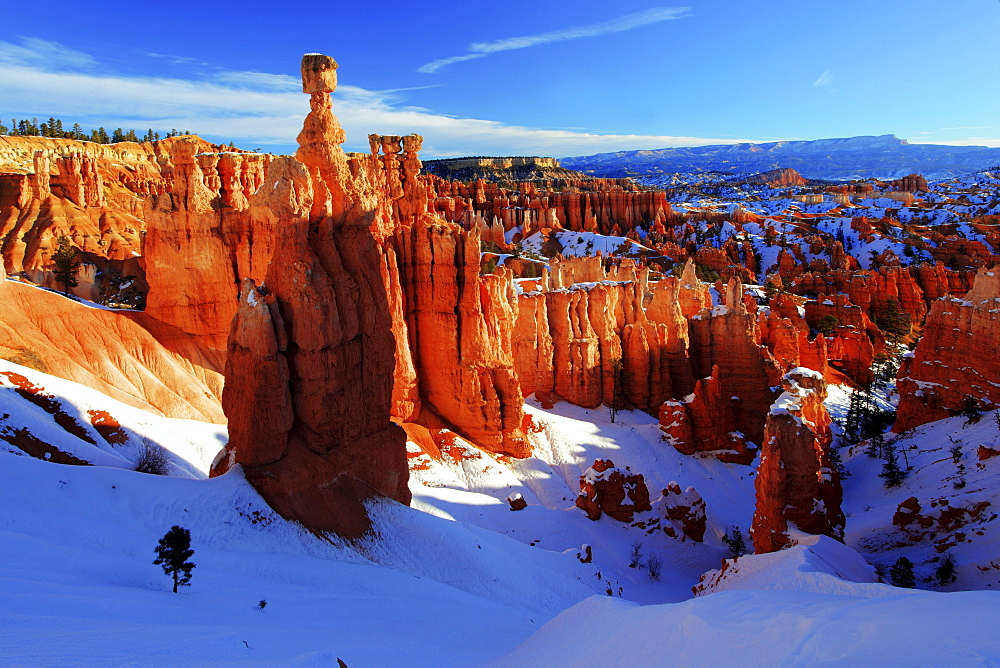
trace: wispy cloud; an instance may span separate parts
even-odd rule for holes
[[[36,50],[0,68],[0,89],[3,93],[4,111],[14,117],[53,116],[92,127],[152,128],[160,131],[172,128],[189,129],[216,143],[233,140],[243,148],[266,147],[279,152],[291,152],[309,106],[296,76],[240,71],[219,71],[195,80],[164,77],[138,77],[100,71],[45,71]],[[602,133],[514,126],[491,120],[455,117],[407,105],[403,89],[376,91],[342,83],[334,94],[334,110],[348,135],[347,150],[368,150],[367,133],[396,134],[421,133],[425,138],[422,155],[429,158],[462,155],[538,155],[567,156],[636,149],[735,143],[746,139]],[[50,43],[39,47],[50,53],[57,46]],[[95,63],[83,53],[79,62]]]
[[[690,7],[656,7],[621,16],[608,21],[582,26],[577,26],[525,36],[507,38],[488,42],[477,42],[466,47],[470,53],[439,59],[422,65],[417,71],[423,73],[433,73],[446,66],[456,63],[479,58],[498,52],[526,48],[542,44],[572,40],[626,31],[654,23],[682,18],[690,14]]]
[[[833,74],[828,70],[822,73],[812,84],[813,87],[819,87],[831,85],[833,82]]]
[[[70,69],[88,69],[96,65],[96,60],[88,54],[70,48],[55,42],[33,37],[22,37],[20,46],[6,41],[0,41],[0,64],[11,66],[25,66],[41,69],[63,70]]]

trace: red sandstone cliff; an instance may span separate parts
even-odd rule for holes
[[[983,407],[1000,405],[1000,358],[997,354],[997,333],[1000,321],[1000,270],[980,269],[972,289],[961,299],[944,297],[934,302],[925,324],[923,337],[912,354],[906,358],[898,374],[897,383],[900,399],[894,431],[901,432],[924,423],[950,416],[960,409],[967,396]]]

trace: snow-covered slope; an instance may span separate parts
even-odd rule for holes
[[[382,501],[370,506],[378,534],[354,547],[317,537],[274,515],[236,469],[219,478],[205,478],[213,455],[227,436],[219,426],[152,416],[72,383],[0,361],[0,432],[24,433],[92,466],[59,464],[26,455],[15,443],[0,439],[0,545],[0,620],[4,661],[13,664],[275,664],[424,665],[700,664],[725,660],[754,664],[870,661],[940,663],[1000,656],[991,625],[1000,594],[988,591],[946,594],[906,591],[873,582],[872,569],[851,549],[824,538],[804,537],[798,547],[777,554],[743,557],[720,575],[706,577],[714,592],[689,600],[699,575],[728,555],[719,537],[733,526],[747,527],[753,507],[753,469],[680,455],[660,439],[656,420],[644,414],[622,411],[611,425],[607,412],[560,404],[547,411],[531,400],[526,407],[535,425],[536,457],[518,461],[493,457],[457,440],[440,461],[413,456],[413,509]],[[580,476],[598,457],[643,474],[653,499],[671,481],[698,489],[707,504],[708,530],[703,544],[668,537],[657,524],[657,505],[628,524],[604,517],[594,523],[574,505]],[[897,497],[934,495],[943,464],[931,445],[959,424],[922,427],[925,447],[905,490],[882,492],[869,479],[872,466],[862,453],[849,459],[848,510],[849,544],[865,547],[890,530]],[[175,523],[190,530],[195,551],[192,585],[173,595],[169,581],[152,562],[156,541]],[[169,477],[132,471],[138,451],[152,444],[169,450]],[[961,570],[974,561],[962,551],[977,549],[977,566],[993,546],[991,525],[968,547],[955,547]],[[968,493],[987,494],[995,459],[966,475]],[[966,430],[969,443],[989,438],[989,416]],[[505,498],[520,493],[529,507],[511,512]],[[107,415],[113,417],[123,435],[107,441]],[[876,510],[855,507],[880,493],[886,497]],[[648,563],[655,558],[664,564],[659,581],[651,577]],[[924,548],[896,546],[903,553],[919,556]],[[972,578],[958,583],[985,588],[989,582]],[[593,560],[585,563],[585,545],[591,545]]]
[[[1000,639],[995,632],[994,621],[1000,596],[992,592],[966,592],[946,594],[900,590],[883,585],[888,595],[873,597],[790,591],[735,591],[718,593],[677,604],[642,606],[618,599],[592,597],[564,612],[494,666],[663,666],[741,665],[746,666],[807,665],[889,665],[893,666],[994,665],[1000,655]]]
[[[30,457],[5,441],[0,456],[4,482],[0,487],[0,539],[5,557],[0,564],[0,620],[4,661],[13,664],[111,663],[177,664],[328,664],[340,657],[351,665],[476,665],[503,654],[552,615],[599,590],[576,579],[584,567],[575,557],[540,550],[464,523],[444,520],[397,504],[377,504],[372,511],[381,536],[356,549],[319,538],[276,516],[237,471],[205,480],[208,465],[224,434],[218,426],[159,418],[131,409],[80,386],[1,361],[0,371],[18,373],[51,395],[100,447],[71,434],[9,386],[0,389],[0,414],[9,429],[29,430],[58,449],[95,462],[95,466],[57,464]],[[157,540],[175,523],[191,531],[195,567],[191,587],[173,595],[169,581],[152,561]],[[177,478],[130,471],[129,444],[139,433],[169,449],[177,446],[171,471]],[[92,408],[115,415],[130,442],[117,448],[107,444],[85,419]]]

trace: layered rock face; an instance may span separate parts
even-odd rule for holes
[[[1000,405],[1000,358],[997,354],[997,333],[1000,321],[1000,271],[980,269],[972,289],[961,299],[945,297],[934,302],[925,323],[923,337],[912,354],[904,360],[896,380],[900,399],[894,431],[898,433],[927,422],[948,417],[961,409],[968,396],[982,408]]]
[[[169,159],[170,186],[162,193],[148,198],[145,213],[148,228],[143,247],[143,261],[150,290],[145,309],[150,316],[203,339],[207,347],[225,351],[230,322],[236,313],[239,278],[262,279],[273,246],[272,227],[255,223],[247,211],[251,197],[263,180],[267,156],[197,152],[203,147],[193,138],[182,138],[173,144]]]
[[[201,348],[196,340],[139,312],[120,312],[90,308],[73,302],[61,296],[26,285],[0,279],[0,358],[85,385],[132,406],[170,417],[224,423],[225,417],[219,405],[223,382],[221,373],[223,358]]]
[[[66,236],[79,251],[78,259],[83,262],[75,295],[96,301],[114,299],[123,278],[129,277],[135,304],[147,290],[139,257],[144,251],[142,234],[146,227],[144,197],[165,192],[172,186],[172,153],[179,143],[194,143],[192,154],[222,149],[194,137],[179,137],[144,145],[127,142],[111,145],[100,145],[81,141],[35,137],[0,137],[0,251],[7,274],[21,275],[38,284],[55,287],[50,258],[59,236]]]
[[[402,295],[400,306],[406,331],[397,328],[396,336],[408,340],[409,348],[397,365],[397,416],[406,421],[419,421],[430,427],[449,426],[487,450],[525,458],[531,451],[523,433],[523,396],[514,364],[513,332],[518,306],[510,276],[503,268],[495,275],[479,277],[479,234],[424,214],[399,228],[390,242]],[[419,396],[408,400],[403,396],[411,366]]]
[[[789,372],[782,379],[783,393],[773,405],[767,416],[763,446],[755,484],[757,501],[751,531],[756,553],[772,552],[794,544],[789,532],[793,528],[807,533],[827,535],[842,541],[845,519],[840,507],[843,494],[838,475],[828,456],[832,439],[829,416],[823,404],[826,397],[826,383],[818,372],[801,368]]]
[[[253,197],[253,210],[270,217],[280,238],[260,287],[245,279],[230,334],[223,405],[230,423],[230,442],[213,469],[214,476],[240,463],[247,478],[275,510],[317,532],[331,531],[349,538],[358,538],[371,528],[363,500],[379,494],[408,504],[405,433],[389,420],[395,353],[388,300],[380,267],[385,263],[374,234],[387,204],[366,196],[366,187],[353,176],[340,146],[345,136],[332,113],[329,94],[336,86],[336,64],[328,57],[313,54],[302,59],[303,91],[310,94],[312,110],[300,135],[298,158],[277,158],[268,166],[267,181],[274,184]]]
[[[774,398],[771,387],[776,385],[781,373],[774,362],[757,343],[756,319],[746,308],[741,284],[733,278],[726,288],[725,306],[704,311],[690,320],[691,356],[696,377],[703,378],[716,376],[719,387],[713,388],[710,381],[703,384],[704,401],[719,418],[731,423],[740,435],[757,444],[762,443],[767,410]],[[746,455],[752,460],[753,452]],[[695,389],[695,398],[700,393]]]
[[[560,229],[598,232],[602,234],[631,230],[638,224],[652,221],[662,223],[674,215],[663,192],[641,190],[630,179],[552,179],[517,182],[510,190],[479,180],[469,184],[432,178],[427,180],[432,192],[429,210],[451,221],[461,223],[464,227],[496,226],[507,232],[520,227],[513,240],[518,241],[544,229]]]

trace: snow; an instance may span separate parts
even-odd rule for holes
[[[876,463],[859,450],[843,453],[852,476],[846,483],[847,547],[827,538],[797,535],[797,546],[776,554],[742,557],[713,582],[711,593],[692,598],[691,586],[729,554],[720,537],[734,526],[748,529],[754,502],[754,468],[681,455],[661,439],[658,421],[642,412],[590,410],[562,403],[545,410],[531,397],[524,407],[532,421],[533,457],[518,461],[480,451],[458,438],[439,461],[410,444],[412,508],[381,500],[369,505],[377,533],[354,545],[319,538],[274,514],[235,468],[221,477],[206,478],[212,459],[226,440],[225,427],[150,415],[73,383],[0,360],[0,372],[18,373],[53,397],[96,444],[72,435],[5,381],[0,389],[0,414],[8,427],[22,429],[96,466],[67,466],[33,459],[1,441],[0,530],[0,623],[4,630],[3,659],[8,664],[335,664],[338,657],[351,665],[619,665],[710,664],[733,660],[752,665],[875,662],[930,664],[994,661],[1000,654],[1000,643],[992,627],[1000,593],[904,591],[876,582],[869,562],[883,564],[905,553],[916,562],[921,587],[935,562],[933,545],[897,546],[890,519],[899,501],[916,494],[927,509],[930,499],[946,495],[955,506],[996,497],[1000,459],[974,464],[974,447],[982,442],[1000,448],[992,415],[966,428],[958,418],[927,425],[896,445],[907,450],[913,470],[900,490],[884,490]],[[604,516],[594,523],[574,505],[580,478],[599,457],[643,476],[653,499],[671,482],[704,499],[708,519],[705,544],[671,538],[648,524],[663,515],[659,502],[628,525]],[[960,580],[949,588],[989,588],[1000,584],[995,566],[1000,537],[985,516],[966,541],[953,547]],[[173,595],[169,581],[152,562],[155,543],[174,523],[191,530],[195,564],[191,587]],[[133,472],[134,455],[145,439],[170,451],[170,477]],[[111,446],[89,425],[90,410],[105,411],[121,423],[126,442]],[[660,582],[629,564],[633,543],[664,564]],[[967,486],[957,491],[948,435],[963,439]],[[847,404],[847,390],[831,385],[827,404],[835,415]],[[507,498],[525,499],[525,509],[511,513]],[[592,546],[592,563],[581,563],[587,546]]]
[[[623,254],[618,250],[624,247],[624,254],[644,252],[654,253],[652,250],[622,236],[608,236],[590,232],[575,232],[563,230],[556,233],[556,238],[563,247],[562,255],[569,257],[595,255],[599,252],[604,255],[615,254]],[[524,251],[534,253],[541,253],[543,243],[545,239],[541,232],[537,232],[522,241]]]
[[[730,591],[671,605],[644,606],[608,597],[591,597],[562,613],[494,666],[580,665],[718,665],[731,664],[751,666],[804,665],[993,665],[1000,654],[1000,640],[992,626],[998,600],[992,592],[967,592],[946,595],[923,592],[917,594],[895,590],[895,594],[873,598],[794,591]]]

